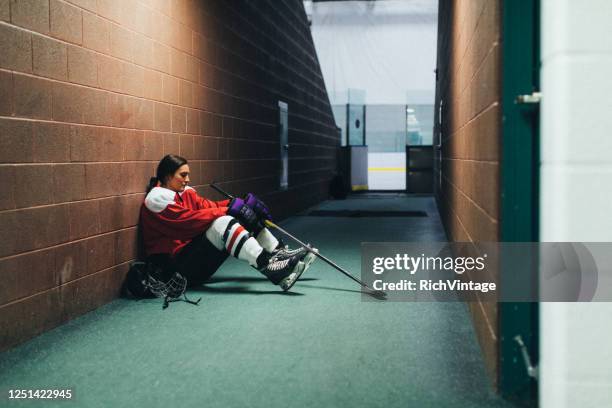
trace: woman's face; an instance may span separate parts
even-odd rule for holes
[[[174,175],[168,177],[165,184],[163,186],[174,191],[179,192],[183,191],[190,181],[189,176],[190,172],[189,170],[189,166],[186,164],[178,168]]]

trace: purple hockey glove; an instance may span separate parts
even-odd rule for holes
[[[234,198],[230,203],[228,209],[227,214],[237,219],[239,223],[247,229],[247,230],[256,234],[260,232],[263,227],[259,221],[256,213],[249,206],[245,204],[244,200],[238,198]]]
[[[253,210],[261,220],[273,220],[269,209],[265,203],[258,198],[252,193],[248,193],[244,200],[246,205],[253,209]]]

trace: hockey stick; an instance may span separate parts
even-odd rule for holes
[[[385,300],[387,294],[383,291],[372,289],[362,281],[351,274],[335,263],[319,253],[318,251],[313,251],[311,247],[307,245],[297,238],[276,224],[269,220],[264,220],[265,226],[276,229],[299,244],[310,252],[343,274],[362,286],[366,291],[365,293],[381,300]],[[233,199],[234,197],[217,186],[213,182],[209,186],[229,199]]]

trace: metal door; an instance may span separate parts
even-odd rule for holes
[[[279,101],[278,103],[279,109],[279,126],[280,148],[280,190],[288,190],[288,178],[289,154],[288,131],[288,107],[287,103]]]
[[[537,242],[539,218],[539,77],[540,65],[539,46],[540,40],[539,17],[540,0],[522,0],[518,1],[502,1],[502,125],[500,227],[500,240],[508,242]],[[537,381],[532,370],[528,370],[526,355],[530,358],[532,364],[536,365],[538,358],[538,303],[500,303],[498,308],[500,327],[499,360],[499,389],[502,395],[533,405],[537,404]],[[537,280],[526,274],[522,276],[516,269],[506,268],[502,259],[501,286],[507,280],[513,280],[514,285],[519,278],[537,292]],[[536,271],[537,255],[520,257],[526,271]]]

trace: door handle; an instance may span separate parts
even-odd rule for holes
[[[540,92],[533,92],[532,94],[518,95],[516,99],[516,103],[519,104],[537,104],[541,102],[542,98],[542,93]]]

